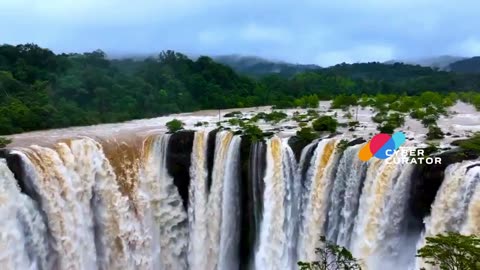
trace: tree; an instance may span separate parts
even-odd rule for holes
[[[389,122],[385,122],[383,123],[378,125],[377,129],[378,129],[380,133],[393,134],[396,127],[395,125]]]
[[[308,96],[303,96],[299,98],[294,100],[294,102],[295,106],[303,108],[317,108],[319,104],[319,99],[317,95],[310,95]]]
[[[183,129],[184,124],[181,120],[175,119],[172,120],[166,123],[166,125],[169,131],[169,133],[174,133],[178,131]]]
[[[444,138],[444,134],[440,128],[438,126],[434,125],[430,125],[428,128],[428,131],[426,135],[427,135],[427,139],[430,140],[440,139]]]
[[[321,237],[322,248],[317,248],[315,252],[318,255],[319,259],[318,261],[308,262],[298,262],[299,270],[361,270],[359,262],[356,258],[354,258],[350,251],[344,247],[339,246],[331,242],[326,241],[325,237]]]
[[[333,100],[331,106],[333,108],[339,108],[343,109],[348,107],[351,106],[357,105],[357,97],[353,96],[354,95],[349,96],[345,95],[337,95]]]
[[[438,115],[431,114],[424,116],[424,117],[421,121],[421,123],[425,126],[423,127],[428,127],[432,125],[436,125],[436,123],[438,119]]]
[[[5,147],[12,142],[12,140],[8,138],[2,137],[0,137],[0,148],[4,148]]]
[[[470,235],[471,236],[464,235],[454,232],[450,232],[444,235],[440,234],[434,237],[427,237],[425,246],[418,250],[417,257],[424,259],[426,263],[434,266],[438,266],[441,270],[476,270],[480,269],[480,239],[478,236]]]
[[[272,105],[278,108],[297,106],[317,108],[319,100],[332,100],[332,107],[345,109],[355,105],[372,106],[385,115],[390,111],[408,113],[420,120],[428,127],[458,99],[470,103],[480,110],[480,76],[476,74],[461,74],[435,70],[424,67],[400,64],[387,65],[378,63],[344,64],[314,70],[305,67],[287,76],[282,72],[273,74],[270,67],[266,69],[266,76],[252,78],[241,75],[228,66],[218,63],[215,59],[203,57],[193,60],[178,52],[168,51],[144,60],[124,59],[109,59],[102,50],[84,53],[58,54],[34,44],[15,45],[0,45],[0,134],[4,135],[42,129],[95,124],[161,116],[166,114],[197,110]],[[264,120],[275,123],[286,118],[281,113],[264,114]],[[318,117],[310,114],[305,119],[295,118],[303,121],[310,121]],[[455,93],[458,89],[471,89],[471,92]],[[373,120],[383,124],[384,120],[380,115]],[[425,89],[436,89],[427,93]]]
[[[337,120],[330,116],[321,116],[312,122],[313,129],[317,131],[324,131],[335,132],[338,125],[338,124]]]

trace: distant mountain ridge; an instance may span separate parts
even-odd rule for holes
[[[480,73],[480,56],[476,56],[471,58],[465,59],[452,63],[449,67],[451,71],[461,73]]]
[[[222,64],[226,65],[230,67],[239,73],[250,76],[255,77],[260,77],[271,74],[276,74],[287,78],[299,73],[306,71],[312,70],[321,69],[321,67],[313,64],[309,65],[301,64],[295,64],[279,61],[274,61],[265,59],[260,57],[252,56],[230,55],[213,56],[212,58],[216,61]]]
[[[401,63],[413,65],[418,65],[422,66],[427,67],[437,68],[441,70],[446,70],[446,71],[450,70],[450,65],[453,63],[466,59],[465,57],[447,55],[443,55],[441,56],[424,58],[416,59],[392,60],[390,60],[383,63],[388,64]]]

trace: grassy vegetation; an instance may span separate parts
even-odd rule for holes
[[[469,151],[471,151],[475,153],[480,154],[480,133],[477,133],[471,138],[463,140],[460,140],[453,143],[451,144],[457,145],[463,149]]]
[[[0,137],[0,148],[4,148],[5,147],[12,142],[12,140],[8,138],[4,137]]]

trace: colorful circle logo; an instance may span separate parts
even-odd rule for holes
[[[396,150],[406,141],[406,137],[404,133],[400,132],[396,132],[391,136],[388,134],[381,133],[376,135],[360,150],[359,154],[359,158],[363,161],[367,161],[373,156],[380,159],[385,159],[391,156],[395,150]]]

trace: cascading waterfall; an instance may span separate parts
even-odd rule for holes
[[[353,253],[362,258],[368,258],[377,247],[380,227],[389,189],[392,186],[395,175],[399,173],[396,165],[385,162],[382,160],[373,160],[368,169],[359,205],[359,210],[354,228],[352,249]]]
[[[376,252],[376,256],[373,260],[375,268],[381,269],[383,267],[387,267],[390,269],[404,269],[414,264],[415,260],[416,249],[415,244],[418,239],[420,232],[409,227],[409,216],[408,212],[411,186],[412,182],[412,175],[415,165],[409,164],[404,165],[397,165],[400,173],[390,188],[390,192],[384,209],[383,217],[380,223],[379,238]]]
[[[266,174],[264,180],[265,188],[263,196],[264,200],[264,206],[263,217],[260,232],[258,249],[255,255],[255,269],[290,269],[292,266],[292,257],[289,251],[289,236],[290,238],[288,223],[291,209],[287,205],[290,200],[287,195],[292,196],[292,184],[285,179],[292,180],[295,169],[291,167],[292,163],[293,154],[286,141],[276,137],[274,137],[267,142],[267,163]]]
[[[187,214],[183,208],[182,200],[173,182],[173,178],[168,173],[166,162],[170,135],[167,134],[163,135],[157,135],[149,137],[144,143],[145,156],[146,160],[145,165],[145,180],[143,186],[144,194],[147,194],[151,206],[150,213],[145,216],[150,217],[149,226],[151,231],[153,246],[153,263],[154,269],[169,269],[176,270],[187,269],[187,263],[186,259],[188,242]]]
[[[251,201],[251,205],[253,220],[254,233],[258,233],[260,230],[260,226],[262,218],[263,210],[263,194],[264,186],[263,182],[264,174],[265,170],[264,163],[266,163],[264,152],[265,152],[265,144],[262,142],[253,142],[251,149],[251,156],[249,165],[251,169],[250,176],[249,174],[252,192]],[[258,241],[255,243],[258,244]]]
[[[191,181],[189,192],[189,210],[188,208],[190,234],[189,239],[189,250],[188,259],[190,267],[196,269],[206,269],[208,261],[207,253],[209,247],[205,245],[208,241],[207,194],[207,178],[208,174],[206,157],[207,151],[207,137],[205,132],[201,131],[195,133],[192,154],[192,164],[190,169]]]
[[[240,157],[239,153],[241,138],[238,136],[234,136],[232,140],[227,155],[226,161],[225,163],[226,169],[222,202],[222,222],[221,226],[219,260],[218,269],[229,269],[234,270],[239,268],[239,252],[238,247],[240,227],[238,222],[240,215],[240,190],[239,186],[240,182]]]
[[[318,259],[315,250],[320,245],[320,237],[324,235],[324,229],[329,204],[328,200],[334,179],[334,169],[339,157],[338,151],[336,151],[337,140],[331,139],[329,140],[322,140],[318,145],[312,158],[312,163],[306,176],[305,185],[306,189],[303,196],[304,205],[297,248],[298,248],[298,259],[304,261],[313,261]]]
[[[8,168],[5,160],[0,158],[0,216],[2,220],[0,223],[0,265],[5,269],[46,269],[54,266],[47,260],[48,242],[46,231],[46,227],[39,212],[38,205],[27,196],[21,192],[13,175]]]
[[[425,231],[419,241],[418,246],[420,249],[426,242],[426,237],[430,237],[452,231],[470,235],[471,234],[479,235],[480,222],[479,205],[480,173],[480,161],[466,161],[451,165],[446,169],[444,179],[435,199],[432,205],[431,215],[425,219]],[[427,269],[434,269],[431,265],[427,265],[421,259],[417,259],[417,268],[423,267]]]
[[[330,200],[330,209],[328,215],[328,226],[326,236],[327,240],[334,242],[342,246],[350,247],[350,238],[355,220],[358,212],[358,208],[362,185],[366,174],[367,167],[367,163],[358,159],[358,153],[363,145],[356,145],[345,150],[339,163],[333,188]],[[342,201],[340,198],[344,198]]]
[[[0,263],[4,269],[170,269],[174,270],[297,269],[296,260],[309,261],[318,259],[314,249],[321,246],[320,237],[350,249],[355,256],[361,259],[365,269],[414,269],[416,248],[424,244],[424,237],[452,230],[467,234],[480,234],[480,161],[467,161],[448,166],[442,185],[432,206],[431,216],[425,219],[425,234],[421,239],[419,229],[409,227],[411,194],[414,165],[393,163],[375,158],[365,163],[357,157],[362,145],[349,146],[343,152],[338,146],[340,138],[320,139],[303,148],[298,163],[287,138],[272,137],[266,141],[247,144],[250,159],[244,163],[241,137],[228,131],[216,131],[215,141],[208,141],[209,131],[202,130],[191,133],[192,151],[188,152],[189,182],[177,186],[178,179],[170,174],[169,155],[176,155],[169,148],[174,136],[155,132],[144,136],[99,140],[83,137],[62,141],[50,146],[33,146],[11,149],[5,159],[0,159],[0,220]],[[251,254],[248,262],[239,254]],[[188,193],[188,200],[179,195]],[[241,227],[248,223],[248,231]],[[15,165],[12,156],[20,163]]]
[[[96,269],[131,269],[139,265],[145,267],[149,262],[145,249],[148,244],[148,239],[141,227],[140,222],[130,206],[127,198],[121,194],[115,173],[103,153],[99,144],[90,139],[81,139],[57,144],[54,149],[36,146],[16,152],[22,158],[29,185],[40,198],[40,204],[47,218],[49,234],[52,239],[52,253],[57,256],[55,267],[61,269]]]
[[[479,185],[480,177],[480,163],[479,166],[474,167],[469,170],[467,177],[472,182],[477,182],[476,187],[472,186],[473,192],[469,203],[465,220],[460,233],[469,235],[471,234],[476,235],[480,235],[480,183]]]
[[[206,163],[207,139],[204,132],[196,132],[194,140],[194,149],[192,153],[192,165],[191,169],[192,181],[190,188],[190,207],[189,211],[191,236],[190,237],[190,267],[194,269],[227,269],[227,267],[238,267],[238,250],[231,243],[237,241],[239,231],[236,224],[239,214],[238,172],[240,137],[234,137],[231,132],[218,132],[216,137],[214,161],[211,187],[209,193],[207,187],[207,167]]]

